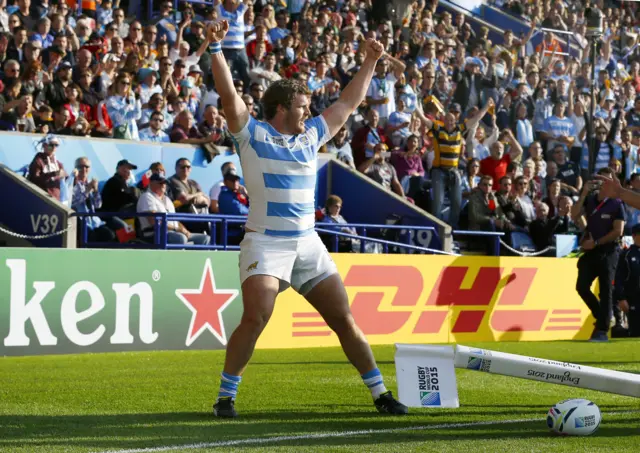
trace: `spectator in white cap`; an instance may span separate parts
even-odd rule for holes
[[[60,144],[59,139],[52,135],[48,135],[39,142],[43,151],[36,154],[29,167],[29,171],[27,179],[45,191],[53,198],[60,200],[60,182],[68,175],[64,169],[63,164],[57,160],[55,153]]]

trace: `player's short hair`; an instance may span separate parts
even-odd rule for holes
[[[279,105],[284,106],[287,110],[290,109],[294,100],[297,95],[309,95],[311,94],[307,86],[299,81],[290,79],[282,79],[271,84],[266,91],[263,98],[264,112],[265,119],[270,120],[275,117]]]

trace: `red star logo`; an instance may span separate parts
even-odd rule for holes
[[[186,341],[186,346],[190,346],[200,335],[204,331],[208,329],[223,345],[226,345],[227,339],[222,314],[225,309],[237,296],[240,291],[233,289],[217,289],[210,259],[207,259],[201,280],[199,289],[180,289],[176,290],[176,294],[180,299],[193,313]]]

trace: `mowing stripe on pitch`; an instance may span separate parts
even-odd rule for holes
[[[421,426],[398,428],[378,429],[345,431],[313,433],[298,435],[266,437],[231,440],[214,442],[189,444],[145,448],[133,449],[103,451],[98,453],[151,453],[169,451],[183,449],[196,449],[226,447],[258,444],[259,445],[290,441],[348,437],[376,434],[386,434],[413,431],[470,427],[496,425],[536,422],[540,422],[541,418],[537,417],[538,418],[477,422],[440,424]]]

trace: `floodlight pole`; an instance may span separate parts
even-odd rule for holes
[[[596,85],[597,81],[596,66],[596,57],[598,37],[597,35],[590,36],[591,46],[590,64],[592,69],[592,77],[590,91],[591,98],[589,120],[591,124],[591,127],[587,129],[591,132],[588,138],[589,174],[593,174],[595,167],[595,161],[597,154],[597,150],[595,150],[595,116],[596,94]]]

